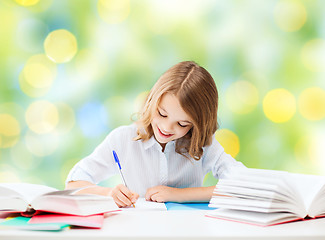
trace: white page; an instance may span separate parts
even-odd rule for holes
[[[231,181],[237,181],[236,186],[243,186],[247,185],[247,187],[262,189],[267,190],[274,190],[293,199],[293,200],[297,199],[296,192],[292,190],[285,178],[288,174],[288,172],[272,170],[258,169],[249,168],[239,169],[237,173],[233,175]]]
[[[123,208],[120,209],[130,211],[139,210],[158,210],[163,211],[167,210],[167,209],[164,203],[160,203],[151,201],[146,201],[146,199],[144,198],[139,198],[135,204],[135,207],[132,206]]]
[[[279,199],[281,200],[286,199],[288,198],[283,195],[281,195],[274,191],[272,191],[257,189],[242,187],[230,186],[226,186],[218,185],[218,188],[214,190],[214,194],[226,195],[233,196],[239,196],[249,198],[260,198],[275,199]]]
[[[0,186],[6,187],[15,191],[22,195],[25,200],[29,203],[31,203],[33,199],[43,194],[54,191],[57,191],[57,189],[50,187],[42,185],[33,184],[25,183],[1,183]]]
[[[253,212],[236,210],[222,209],[218,209],[207,212],[208,217],[209,216],[218,217],[227,219],[232,220],[234,220],[246,222],[257,224],[266,225],[284,221],[287,221],[297,219],[297,217],[292,214],[288,213],[267,213]]]
[[[295,185],[295,189],[302,200],[304,204],[306,210],[308,210],[313,200],[316,195],[320,190],[325,183],[325,176],[310,175],[291,173],[286,177],[288,182],[289,180],[294,187]]]

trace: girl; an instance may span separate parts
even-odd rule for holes
[[[138,121],[133,125],[119,127],[111,132],[99,146],[88,156],[75,165],[68,175],[67,182],[67,188],[74,188],[90,186],[84,192],[111,196],[119,207],[129,206],[136,202],[139,196],[151,201],[162,202],[172,201],[177,202],[210,201],[215,186],[202,187],[204,177],[210,170],[215,178],[225,178],[234,168],[245,166],[225,153],[221,145],[216,141],[214,134],[217,129],[218,92],[214,81],[210,74],[203,68],[191,61],[179,62],[163,74],[152,88],[140,113]],[[118,155],[127,187],[121,184],[111,188],[97,186],[98,183],[119,172],[112,153],[114,149]]]

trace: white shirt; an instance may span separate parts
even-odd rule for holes
[[[199,161],[193,159],[189,159],[175,152],[175,141],[168,142],[163,153],[161,145],[157,142],[153,136],[147,141],[137,140],[133,140],[136,135],[136,124],[126,126],[122,126],[114,129],[94,151],[75,165],[70,172],[67,178],[67,182],[81,180],[88,181],[97,184],[102,181],[107,179],[113,175],[118,174],[118,167],[114,159],[112,151],[115,150],[119,158],[124,178],[130,190],[138,193],[143,198],[148,188],[161,185],[180,188],[197,187],[201,187],[206,174],[211,171],[215,178],[226,178],[229,173],[236,167],[244,167],[244,165],[225,153],[223,148],[213,135],[212,144],[203,148],[203,155]]]

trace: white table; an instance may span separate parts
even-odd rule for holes
[[[93,240],[102,239],[116,239],[120,240],[127,239],[182,239],[186,240],[197,239],[221,239],[232,240],[239,239],[260,240],[265,239],[270,240],[274,239],[315,240],[325,239],[325,218],[321,219],[291,223],[268,227],[260,227],[251,225],[216,219],[204,216],[205,211],[201,210],[185,211],[122,211],[105,219],[104,227],[98,230],[94,229],[69,229],[59,232],[22,231],[16,230],[0,230],[0,240],[15,240],[19,239],[28,240],[44,240],[63,239],[76,240],[89,239]]]

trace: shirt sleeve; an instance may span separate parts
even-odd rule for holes
[[[204,167],[205,172],[207,172],[211,171],[213,176],[218,179],[224,178],[228,178],[228,177],[231,173],[233,171],[237,168],[246,168],[241,162],[237,161],[230,155],[226,153],[225,153],[224,149],[221,145],[215,138],[213,135],[213,137],[212,144],[206,147],[205,148],[205,153],[203,157]]]
[[[112,145],[116,136],[115,131],[112,131],[104,140],[104,141],[99,144],[91,154],[84,158],[80,161],[72,168],[67,177],[66,182],[81,180],[90,182],[96,184],[102,181],[107,179],[111,176],[117,173],[117,169],[114,167],[115,162],[112,153],[113,148]]]

